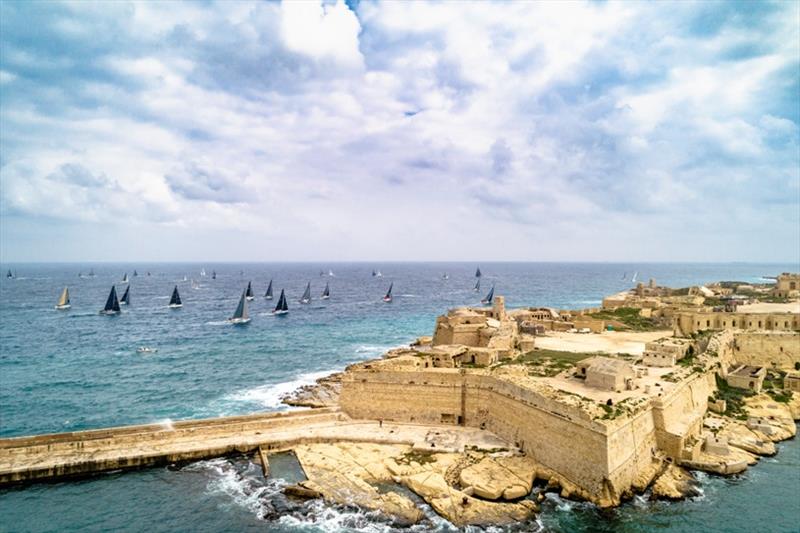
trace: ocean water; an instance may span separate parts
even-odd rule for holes
[[[661,285],[684,286],[724,279],[757,282],[783,271],[797,271],[798,265],[752,264],[660,264],[482,263],[481,292],[473,291],[475,263],[327,264],[21,264],[0,266],[17,272],[15,279],[0,278],[0,437],[283,409],[280,396],[303,384],[431,332],[435,317],[450,307],[477,304],[493,283],[509,307],[533,305],[574,308],[598,306],[603,296],[629,287],[634,271],[642,282],[653,276]],[[0,491],[0,531],[239,531],[253,529],[273,531],[391,531],[392,522],[377,514],[313,502],[288,509],[280,496],[280,481],[265,482],[246,459],[219,459],[191,464],[178,471],[155,469],[105,475],[77,482],[37,485]],[[794,440],[781,446],[781,452],[735,480],[703,476],[704,497],[681,503],[649,502],[642,498],[604,515],[590,506],[549,497],[538,520],[514,529],[558,531],[798,531],[800,516],[800,446]],[[129,273],[132,305],[115,318],[97,315],[114,283],[121,295],[120,278]],[[248,281],[252,281],[256,299],[250,303],[251,323],[237,328],[226,323]],[[269,315],[282,287],[286,290],[291,313],[283,318]],[[60,312],[52,309],[64,285],[70,288],[73,309]],[[171,311],[167,305],[173,285],[178,285],[185,306]],[[431,512],[431,521],[412,530],[451,529]],[[310,280],[314,299],[309,306],[296,302]],[[263,300],[268,279],[274,279],[275,301]],[[387,305],[380,299],[393,281],[395,301]],[[331,284],[331,300],[318,299],[326,282]],[[136,353],[139,345],[158,349],[154,354]],[[383,277],[371,277],[372,269],[381,269]],[[93,268],[94,278],[78,277]]]

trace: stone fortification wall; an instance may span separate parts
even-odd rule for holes
[[[410,422],[453,423],[485,428],[507,440],[515,443],[539,463],[552,469],[596,499],[618,500],[621,494],[630,488],[638,473],[649,466],[658,447],[656,424],[649,408],[644,408],[634,415],[603,423],[593,419],[582,409],[545,396],[537,391],[492,376],[437,369],[433,371],[403,372],[364,371],[352,373],[343,383],[340,405],[347,414],[355,418],[368,418]],[[686,412],[681,401],[675,401],[661,415],[661,428],[670,427],[671,421],[665,421],[673,414]],[[689,394],[695,402],[691,406],[699,408],[699,399]]]
[[[682,450],[692,438],[699,438],[703,418],[708,406],[707,401],[715,386],[712,373],[697,374],[682,382],[668,395],[654,400],[652,411],[658,448],[674,459],[680,459],[682,455]]]
[[[772,367],[787,370],[794,370],[796,363],[800,362],[800,333],[774,332],[742,332],[735,335],[735,347],[733,357],[736,363],[757,366]]]
[[[762,330],[775,331],[800,331],[800,315],[796,313],[749,313],[700,311],[698,312],[680,312],[674,317],[673,328],[676,336],[688,336],[695,332],[714,329]]]

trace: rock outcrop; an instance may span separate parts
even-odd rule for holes
[[[318,379],[316,383],[301,387],[281,398],[282,403],[292,406],[316,408],[337,406],[341,387],[341,380],[344,373],[337,373]]]
[[[526,457],[518,456],[514,457],[486,457],[479,462],[465,468],[460,472],[459,481],[462,487],[472,487],[474,495],[489,500],[496,500],[500,499],[513,500],[523,497],[530,493],[536,470],[535,462]]]
[[[652,487],[652,493],[653,497],[675,500],[684,499],[698,494],[696,481],[687,470],[673,464],[669,464],[657,478]]]

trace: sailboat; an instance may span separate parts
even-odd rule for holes
[[[212,271],[212,279],[214,279],[215,281],[217,274],[216,276],[216,271],[214,271],[216,270]]]
[[[311,301],[311,295],[310,282],[308,282],[307,286],[300,300],[298,301],[302,304],[309,304]]]
[[[100,314],[107,315],[115,315],[121,312],[119,303],[116,291],[115,286],[112,286],[111,290],[106,303],[104,309],[100,311]]]
[[[383,277],[383,275],[381,271],[379,269],[376,274],[376,277]]]
[[[333,271],[329,269],[328,274],[329,277],[334,277],[334,275]]]
[[[269,283],[266,291],[264,297],[268,300],[272,300],[273,298],[273,280],[271,279]]]
[[[93,269],[90,268],[89,277],[95,277],[95,273],[94,273]]]
[[[247,291],[245,290],[242,295],[233,316],[227,320],[228,322],[234,324],[245,324],[251,321],[250,317],[249,319],[247,304],[248,299],[247,296]]]
[[[11,270],[9,269],[7,272],[7,273],[6,277],[10,279],[13,278],[13,275]]]
[[[170,299],[169,306],[171,308],[182,308],[182,302],[179,294],[177,285],[175,285]]]
[[[138,277],[138,273],[137,270],[134,270],[133,275],[134,277]]]
[[[625,280],[627,276],[627,272],[624,272],[622,277],[622,281],[624,281]]]
[[[280,294],[279,299],[275,308],[272,312],[273,315],[284,315],[289,312],[288,305],[284,290],[282,289]]]
[[[248,301],[253,301],[254,297],[252,289],[251,282],[248,282],[248,283],[245,296]]]
[[[449,274],[445,272],[442,277],[443,280],[448,280],[449,278]]]
[[[494,287],[493,285],[486,297],[481,300],[481,304],[488,305],[492,303],[494,291]]]
[[[129,305],[130,303],[130,286],[129,284],[120,300],[120,305]]]
[[[479,292],[480,290],[480,278],[478,278],[475,285],[474,290],[475,292]]]
[[[633,276],[631,280],[632,283],[635,283],[637,279],[638,273],[638,271],[636,271]]]
[[[184,275],[182,281],[184,282],[188,281],[188,279],[186,275]]]
[[[206,272],[203,267],[200,273],[201,277],[205,277],[206,276]]]
[[[390,285],[388,290],[386,294],[383,298],[383,301],[388,303],[393,301],[393,296],[392,298],[393,281]]]
[[[326,283],[326,285],[321,297],[322,300],[326,300],[330,298],[330,296],[329,283]]]
[[[120,283],[125,284],[129,282],[127,273],[125,273]]]
[[[70,301],[69,292],[67,287],[65,287],[55,307],[55,309],[61,310],[65,310],[71,307]]]
[[[149,277],[151,276],[151,272],[149,270],[147,273],[148,278]]]
[[[482,275],[480,268],[479,267],[476,269],[475,276],[476,278],[480,278]]]
[[[373,268],[372,273],[372,277],[376,277],[377,275],[377,273]],[[10,271],[9,272],[10,274]]]

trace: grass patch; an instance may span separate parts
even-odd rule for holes
[[[640,316],[638,308],[621,307],[614,309],[606,309],[587,315],[593,318],[605,320],[614,320],[622,323],[636,331],[652,331],[662,329],[658,322],[654,319]]]
[[[420,451],[411,450],[406,452],[396,460],[399,463],[410,465],[413,461],[421,465],[431,463],[436,461],[436,459],[432,453],[418,452]]]
[[[793,392],[789,390],[784,389],[780,390],[776,389],[772,389],[767,391],[774,401],[781,403],[789,403],[793,396]]]
[[[744,402],[744,398],[753,396],[753,392],[747,390],[731,387],[724,379],[717,375],[716,380],[717,390],[714,397],[716,399],[722,399],[726,401],[726,408],[725,415],[741,420],[747,420],[747,414]]]

